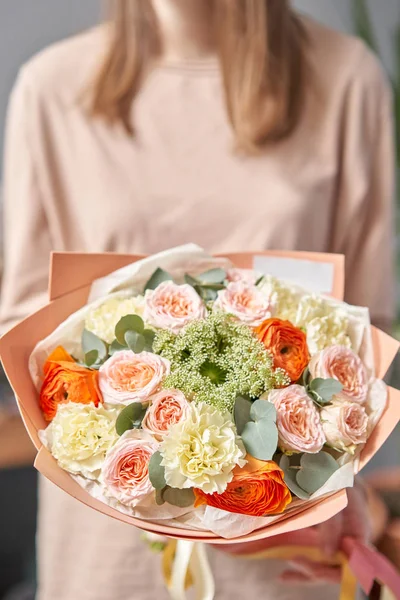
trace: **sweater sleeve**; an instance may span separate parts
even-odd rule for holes
[[[38,120],[38,103],[33,92],[30,78],[22,71],[11,95],[7,119],[4,161],[4,200],[3,223],[4,265],[0,303],[0,327],[3,332],[15,323],[28,315],[46,302],[49,261],[49,257],[52,247],[49,229],[43,203],[43,195],[39,185],[37,169],[35,165],[35,156],[40,140],[35,139],[33,124]]]
[[[341,169],[339,174],[337,200],[333,232],[333,251],[344,254],[346,258],[346,300],[352,304],[369,306],[373,323],[386,329],[390,327],[395,314],[394,271],[395,247],[394,174],[394,130],[391,92],[377,59],[363,47],[362,59],[357,73],[350,84],[343,112],[343,125],[341,145]]]

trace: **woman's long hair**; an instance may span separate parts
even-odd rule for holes
[[[293,131],[299,121],[304,98],[306,70],[306,37],[298,17],[291,9],[289,0],[216,0],[215,28],[218,52],[224,86],[227,111],[239,148],[249,151],[255,151],[268,143],[283,139]],[[129,134],[135,134],[131,108],[143,82],[149,66],[161,53],[161,42],[157,20],[150,0],[110,0],[111,37],[110,44],[91,89],[91,115],[106,119],[110,124],[121,123]]]

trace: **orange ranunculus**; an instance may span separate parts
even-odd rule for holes
[[[265,347],[273,356],[275,368],[281,368],[285,370],[292,382],[298,381],[310,360],[310,356],[307,344],[306,334],[290,322],[276,318],[272,318],[265,321],[255,329],[256,334]]]
[[[248,454],[247,459],[248,461],[244,468],[236,467],[233,480],[222,494],[206,494],[198,489],[193,490],[196,498],[195,507],[205,504],[230,512],[254,516],[261,516],[282,513],[290,503],[292,498],[289,490],[284,482],[283,472],[274,461],[259,461]]]
[[[40,407],[47,421],[51,421],[56,415],[58,404],[69,402],[87,404],[94,403],[97,407],[102,400],[98,384],[98,372],[84,367],[77,364],[71,356],[62,347],[58,347],[47,359],[44,368],[44,380],[40,394]]]

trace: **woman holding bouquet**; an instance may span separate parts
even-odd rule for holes
[[[360,41],[341,35],[295,13],[287,0],[113,0],[107,24],[49,48],[23,67],[11,99],[5,157],[5,267],[1,313],[3,330],[45,302],[50,251],[151,253],[192,240],[212,252],[273,248],[345,253],[347,263],[347,301],[369,306],[376,324],[388,327],[393,315],[392,272],[393,228],[392,208],[393,158],[390,91],[378,62]],[[136,530],[91,511],[42,480],[39,522],[39,600],[119,600],[164,598],[157,559],[145,549]],[[212,558],[219,598],[313,598],[335,598],[338,590],[321,582],[335,580],[336,573],[302,564],[302,572],[289,572],[282,583],[275,575],[286,568],[262,562],[252,563],[214,551]],[[366,534],[365,500],[361,491],[354,490],[348,511],[323,527],[322,543],[335,549],[343,531],[358,538]],[[304,581],[304,587],[290,587],[290,581]]]

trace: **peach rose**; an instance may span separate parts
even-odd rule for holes
[[[355,354],[350,348],[335,345],[324,349],[313,357],[310,363],[310,371],[313,378],[333,378],[339,381],[343,386],[342,391],[334,397],[337,400],[356,402],[362,404],[366,401],[368,393],[368,374],[366,368],[357,354]]]
[[[194,490],[196,499],[195,508],[204,504],[230,512],[253,516],[263,516],[282,513],[292,500],[291,495],[285,483],[282,470],[272,461],[260,461],[247,454],[247,463],[243,468],[237,467],[234,472],[234,477],[222,494],[215,493],[207,494],[198,489]]]
[[[319,413],[311,398],[308,395],[303,387],[298,385],[292,385],[284,389],[271,391],[268,395],[268,400],[275,405],[277,412],[277,424],[279,436],[279,446],[283,452],[304,452],[312,454],[317,453],[321,450],[326,441]]]
[[[176,334],[191,321],[205,318],[207,314],[206,307],[194,288],[186,284],[182,285],[178,285],[171,281],[162,282],[155,290],[147,290],[145,296],[144,320],[151,325],[157,328],[169,330]]]
[[[261,324],[264,320],[270,318],[272,307],[268,298],[263,295],[259,289],[255,286],[242,281],[236,281],[228,284],[227,288],[218,292],[218,297],[214,304],[214,308],[233,315],[242,322],[250,326],[254,327]]]
[[[169,361],[149,352],[144,352],[137,354],[129,350],[117,352],[104,363],[99,371],[99,384],[105,402],[109,404],[126,405],[135,402],[147,402],[150,396],[158,391],[164,378],[169,374],[170,368]]]
[[[258,278],[256,272],[250,269],[231,268],[227,272],[227,278],[228,282],[237,282],[241,281],[249,285],[255,285]]]
[[[256,332],[257,336],[264,346],[273,356],[275,368],[281,368],[285,370],[293,383],[299,380],[303,372],[308,365],[310,358],[307,342],[306,334],[301,330],[288,321],[276,318],[272,318],[263,322],[257,327]]]
[[[328,444],[338,450],[346,451],[353,454],[357,445],[366,443],[368,435],[368,417],[364,407],[358,403],[344,402],[339,402],[326,407],[321,412],[321,419]]]
[[[134,430],[124,433],[107,454],[102,467],[101,479],[109,495],[115,498],[125,506],[134,507],[145,497],[154,491],[149,478],[148,465],[152,456],[158,449],[158,444],[145,432]]]
[[[181,390],[163,390],[156,394],[149,399],[151,403],[142,422],[142,429],[155,436],[157,440],[161,441],[168,431],[171,426],[180,422],[188,415],[189,404]]]
[[[52,421],[56,415],[57,411],[58,405],[71,402],[83,404],[89,404],[93,403],[96,407],[103,402],[99,388],[98,375],[97,371],[78,365],[70,355],[60,346],[53,351],[46,360],[44,367],[44,379],[40,393],[40,407],[45,417],[46,421]]]

